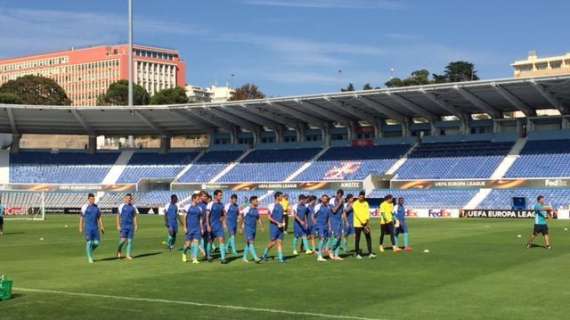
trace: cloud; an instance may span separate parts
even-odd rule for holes
[[[339,8],[340,9],[400,9],[404,8],[404,4],[400,1],[386,0],[244,0],[243,3],[250,5],[266,6],[285,7],[310,8],[327,9]]]
[[[228,34],[217,36],[216,41],[236,43],[248,45],[252,45],[264,50],[269,51],[276,55],[275,60],[284,62],[290,65],[297,66],[333,66],[337,67],[349,63],[353,56],[377,56],[385,53],[383,49],[379,47],[369,45],[349,43],[315,41],[307,39],[273,36],[254,34],[242,34]]]
[[[8,32],[4,32],[0,44],[0,52],[4,55],[8,56],[37,53],[68,48],[102,44],[113,44],[127,41],[127,20],[126,16],[108,13],[97,13],[56,10],[12,9],[0,7],[0,30],[11,30]],[[135,31],[139,33],[151,33],[180,35],[201,34],[207,31],[185,24],[180,24],[175,22],[150,19],[143,16],[135,20]]]

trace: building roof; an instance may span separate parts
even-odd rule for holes
[[[486,113],[499,119],[503,112],[521,111],[528,116],[534,115],[538,109],[557,109],[563,114],[570,114],[570,76],[559,76],[527,79],[508,79],[439,84],[398,88],[285,97],[234,102],[161,106],[136,106],[131,108],[122,106],[94,107],[56,106],[0,105],[0,133],[78,134],[101,135],[181,135],[206,133],[215,128],[230,130],[237,126],[247,130],[256,130],[263,127],[272,128],[294,127],[303,124],[319,127],[334,123],[347,124],[359,121],[373,122],[380,119],[392,119],[399,120],[412,117],[421,117],[431,120],[453,115],[462,118],[475,113]]]

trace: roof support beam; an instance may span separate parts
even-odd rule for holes
[[[287,114],[283,113],[279,114],[278,111],[276,114],[273,110],[269,110],[269,108],[258,105],[252,105],[247,108],[252,108],[257,111],[256,115],[264,118],[279,123],[284,126],[288,126],[294,128],[299,122],[298,120],[287,117],[286,118]]]
[[[6,108],[11,128],[12,134],[16,135],[20,134],[19,133],[16,120],[12,110],[11,108]]]
[[[560,101],[549,92],[545,90],[545,89],[542,85],[538,83],[533,79],[534,80],[530,80],[531,85],[538,91],[540,95],[544,98],[555,108],[559,110],[561,114],[565,114],[567,109]]]
[[[501,114],[500,112],[478,97],[464,88],[456,85],[454,88],[461,96],[470,102],[482,111],[488,114],[493,118],[500,118]]]
[[[362,103],[367,107],[380,113],[388,118],[395,120],[402,121],[405,119],[405,115],[393,110],[386,106],[381,103],[364,96],[360,96],[354,95],[354,99]]]
[[[366,120],[370,121],[377,117],[373,114],[368,112],[365,110],[359,110],[352,105],[349,104],[345,102],[340,102],[333,99],[329,97],[326,97],[323,99],[337,108],[355,117],[360,120]]]
[[[420,90],[424,95],[427,99],[436,104],[441,108],[446,111],[454,115],[460,119],[464,119],[468,117],[466,115],[460,111],[455,107],[446,101],[442,99],[434,94],[425,90],[425,89],[421,88]]]
[[[310,106],[310,111],[311,111],[317,114],[330,120],[335,121],[341,124],[349,125],[353,120],[343,116],[339,114],[326,109],[323,107],[313,102],[303,101],[299,99],[294,100],[299,106],[304,107]]]
[[[494,82],[490,84],[495,90],[500,95],[508,101],[511,105],[517,109],[522,111],[526,116],[534,116],[535,112],[524,102],[506,89],[499,85]]]
[[[243,104],[236,108],[230,107],[224,107],[223,109],[225,112],[233,114],[234,116],[241,117],[245,119],[249,119],[268,128],[274,129],[275,130],[284,126],[277,122],[263,117],[249,110],[250,109]]]
[[[166,136],[168,135],[167,132],[166,132],[155,124],[147,117],[139,111],[135,110],[131,111],[142,121],[149,127],[162,136]]]
[[[96,134],[94,130],[89,126],[80,114],[78,110],[74,109],[72,109],[71,112],[76,119],[90,136],[95,136]]]
[[[211,114],[206,112],[204,108],[189,108],[188,110],[191,115],[210,123],[217,128],[222,128],[231,133],[235,130],[236,125],[214,116]]]
[[[426,110],[404,98],[396,94],[389,92],[385,94],[395,102],[401,105],[407,109],[426,118],[430,120],[434,120],[438,118],[437,117],[436,115]]]
[[[287,114],[295,118],[300,122],[303,123],[307,122],[318,127],[328,127],[328,122],[326,121],[300,111],[292,107],[279,103],[271,102],[267,102],[268,106],[269,105],[275,106],[280,108],[277,112],[282,112]]]
[[[243,128],[250,130],[254,132],[257,132],[261,130],[261,126],[259,125],[244,119],[229,114],[224,111],[217,109],[213,107],[208,107],[203,109],[210,113],[211,113],[218,117],[227,121],[231,123],[234,123]]]
[[[201,119],[186,109],[187,110],[175,109],[177,110],[173,110],[173,112],[195,125],[201,129],[208,130],[212,128],[212,124],[208,122]]]

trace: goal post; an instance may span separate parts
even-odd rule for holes
[[[45,212],[46,196],[45,192],[25,191],[16,191],[12,192],[1,192],[0,195],[1,202],[4,207],[4,218],[7,220],[22,220],[41,221],[45,220]]]

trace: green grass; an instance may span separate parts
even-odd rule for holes
[[[535,319],[563,319],[568,317],[570,294],[567,269],[570,264],[570,232],[563,231],[568,222],[555,221],[550,225],[555,247],[550,251],[540,248],[527,250],[524,243],[533,222],[504,220],[410,220],[411,240],[416,251],[410,254],[385,253],[374,260],[349,258],[342,262],[317,263],[313,257],[301,256],[289,259],[284,266],[273,262],[257,265],[234,260],[226,266],[218,263],[182,264],[179,253],[169,253],[161,244],[166,235],[160,217],[142,216],[140,230],[135,239],[134,254],[140,256],[133,261],[101,260],[92,265],[87,264],[84,252],[84,242],[77,230],[78,217],[53,216],[42,222],[6,221],[6,233],[0,240],[0,271],[13,279],[16,287],[14,299],[0,303],[0,319],[115,319],[119,318],[154,319],[320,319],[306,314],[279,314],[260,311],[167,303],[168,300],[215,304],[380,319]],[[101,247],[96,252],[96,259],[112,258],[117,242],[117,233],[108,229]],[[157,299],[164,301],[135,301],[93,296],[75,296],[58,293],[22,291],[17,288],[58,290],[64,292]],[[267,240],[267,231],[258,233],[258,249],[260,253]],[[376,250],[379,232],[375,230],[373,237]],[[291,252],[289,237],[286,242],[286,254]],[[111,227],[111,218],[106,218],[107,226]],[[422,253],[429,248],[430,254]]]

